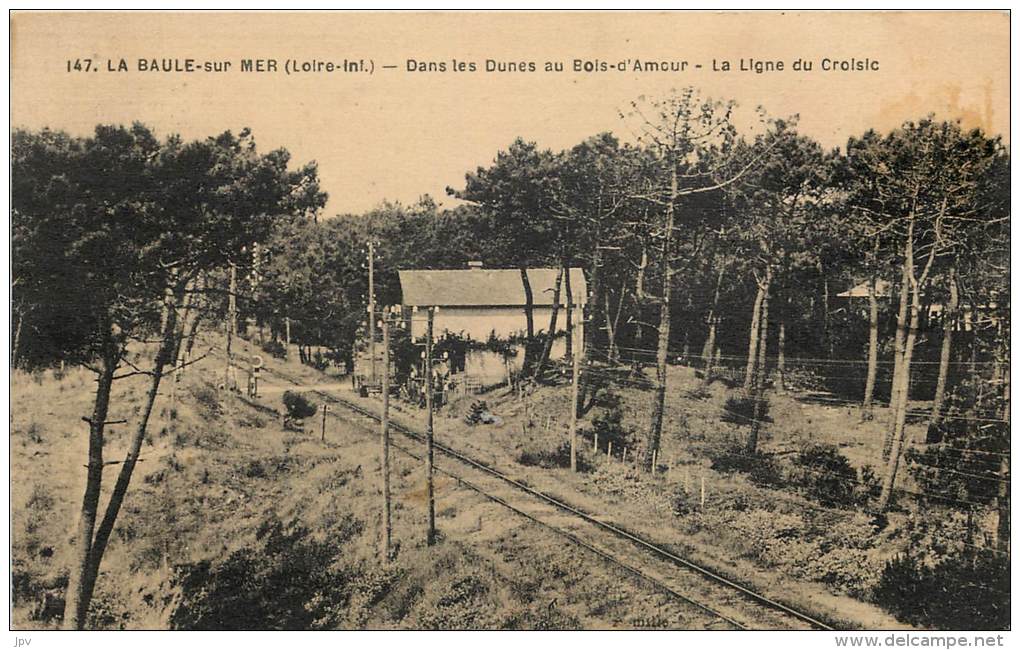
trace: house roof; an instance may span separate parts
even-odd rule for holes
[[[866,298],[868,295],[868,289],[869,281],[864,281],[847,290],[837,294],[837,297],[844,298]],[[877,279],[875,293],[876,297],[888,297],[890,294],[890,283],[882,279]]]
[[[523,283],[519,269],[488,269],[481,268],[464,270],[416,270],[398,271],[402,294],[402,304],[410,306],[522,306],[526,304]],[[533,296],[533,306],[551,306],[558,270],[553,268],[538,268],[526,270]],[[586,302],[587,288],[582,268],[571,268],[570,273],[571,293],[575,304]],[[561,286],[560,303],[565,306],[567,301],[565,286]]]

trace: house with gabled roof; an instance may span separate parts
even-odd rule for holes
[[[437,335],[445,331],[485,342],[494,332],[496,337],[503,338],[524,334],[527,330],[526,309],[527,300],[523,279],[519,269],[485,269],[475,262],[473,267],[466,270],[409,270],[399,271],[403,307],[440,307],[434,318],[434,329]],[[526,270],[532,294],[532,307],[535,332],[547,330],[552,309],[558,270],[553,268],[537,268]],[[575,307],[586,302],[587,288],[583,272],[579,267],[569,271],[570,296]],[[566,331],[565,309],[568,301],[565,277],[560,288],[560,316],[557,320],[557,333]],[[424,336],[425,323],[420,319],[413,319],[412,336]]]
[[[996,300],[990,300],[976,305],[965,302],[960,306],[959,317],[956,327],[959,331],[970,331],[975,328],[999,327],[999,320],[995,313],[998,308]],[[869,296],[869,281],[865,280],[854,286],[835,295],[840,299],[845,299],[851,303],[862,303]],[[891,300],[895,303],[898,298],[893,295],[894,287],[889,281],[879,278],[875,284],[875,297],[882,301]],[[945,308],[942,303],[937,301],[925,304],[924,321],[941,318]]]
[[[448,332],[483,344],[492,337],[504,340],[523,335],[527,332],[526,290],[520,269],[486,269],[478,262],[471,262],[468,269],[450,270],[408,270],[398,271],[405,315],[417,309],[416,317],[411,319],[411,334],[415,339],[425,335],[427,324],[422,316],[425,308],[436,307],[433,328],[436,338]],[[572,320],[574,327],[583,328],[581,307],[587,300],[587,286],[582,268],[570,268],[569,273],[569,297],[567,289],[567,273],[562,277],[559,295],[560,309],[556,325],[556,335],[551,354],[552,359],[563,357],[566,346],[563,334],[567,331],[566,308],[569,300],[573,303]],[[532,295],[533,328],[536,333],[548,331],[559,269],[553,268],[533,268],[526,271]],[[465,372],[478,375],[481,380],[500,378],[506,373],[502,359],[491,358],[480,350],[468,356]],[[518,363],[524,351],[518,350]],[[583,330],[576,334],[583,340]]]

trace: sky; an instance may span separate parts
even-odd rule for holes
[[[251,128],[261,149],[285,147],[297,163],[317,160],[323,188],[331,195],[324,214],[365,211],[388,199],[411,203],[426,192],[447,206],[446,187],[463,187],[464,174],[488,163],[517,136],[558,151],[607,129],[628,140],[634,125],[618,115],[638,96],[659,97],[690,84],[713,98],[737,100],[745,114],[760,104],[773,116],[799,115],[799,130],[831,148],[870,128],[886,130],[929,113],[1009,138],[1009,18],[1004,12],[792,12],[752,13],[664,12],[360,13],[15,13],[12,20],[11,68],[11,121],[13,128],[54,128],[85,136],[99,123],[143,122],[162,135],[202,138],[227,130]],[[278,64],[365,61],[371,72],[243,72],[241,59],[275,59]],[[228,72],[169,72],[140,70],[139,59],[188,60],[232,63]],[[878,62],[877,71],[823,71],[822,59]],[[636,60],[688,62],[682,72],[633,71]],[[536,72],[485,72],[485,61],[535,63]],[[573,61],[626,65],[626,71],[573,72]],[[407,61],[445,63],[445,72],[410,71]],[[785,70],[755,73],[751,62],[783,62]],[[476,63],[477,71],[454,71],[453,60]],[[791,69],[797,59],[813,62],[810,73]],[[544,72],[546,62],[563,62],[563,72]],[[90,58],[93,70],[76,69]],[[128,71],[117,71],[123,58]]]

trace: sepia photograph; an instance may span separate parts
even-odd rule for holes
[[[731,631],[815,631],[789,641],[827,647],[1002,647],[1011,629],[1010,11],[14,11],[9,12],[9,641],[16,649],[77,643],[76,631],[713,631],[721,634],[669,637],[668,644],[703,647]],[[147,638],[120,632],[100,638],[136,646]],[[354,643],[341,633],[315,643]]]

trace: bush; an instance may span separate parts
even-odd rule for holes
[[[214,386],[207,384],[196,384],[191,386],[190,391],[193,398],[198,405],[203,408],[203,416],[215,417],[221,413],[221,406],[218,392]]]
[[[875,566],[875,561],[871,555],[860,549],[840,546],[820,555],[816,554],[808,559],[803,574],[806,578],[837,587],[856,597],[865,597],[871,593],[875,586],[881,565]]]
[[[798,454],[788,475],[788,480],[810,498],[827,507],[861,505],[867,502],[871,486],[864,484],[847,458],[831,445],[815,445]],[[874,480],[874,473],[869,471],[867,478]]]
[[[758,400],[758,398],[748,396],[728,397],[721,418],[724,421],[739,425],[750,425],[753,420],[768,421],[769,403],[765,397],[761,398],[761,407],[757,419],[755,416],[755,404]]]
[[[697,512],[700,508],[700,500],[698,495],[688,493],[684,486],[678,484],[670,497],[670,507],[672,514],[676,517],[682,517]]]
[[[432,630],[462,630],[491,628],[497,626],[497,621],[492,618],[492,612],[495,608],[494,598],[487,581],[484,577],[473,572],[463,572],[459,571],[447,580],[442,580],[426,593],[425,598],[417,603],[414,609],[415,627],[419,629]]]
[[[1009,454],[1009,429],[1006,423],[990,423],[980,429],[950,438],[943,444],[930,446],[923,451],[908,449],[904,456],[921,492],[928,494],[948,495],[952,498],[986,504],[994,503],[998,495],[999,482],[995,478],[1001,476],[1001,457]],[[940,427],[943,431],[959,426],[959,420]],[[945,503],[942,499],[932,499],[936,503]],[[968,421],[961,421],[966,426]]]
[[[282,359],[286,358],[287,352],[285,344],[279,341],[270,339],[266,341],[262,344],[262,350],[272,356],[273,358]]]
[[[256,535],[256,544],[236,550],[225,561],[215,564],[205,561],[182,568],[177,578],[180,590],[180,601],[169,618],[173,629],[220,630],[275,629],[289,630],[330,629],[339,623],[338,617],[349,602],[351,576],[332,568],[338,548],[331,542],[319,542],[311,538],[307,529],[293,525],[286,526],[274,517],[263,522]]]
[[[784,563],[790,559],[792,545],[801,545],[806,535],[806,525],[804,519],[798,515],[758,509],[744,513],[733,521],[732,525],[742,542],[747,548],[747,555],[772,566]],[[818,549],[812,548],[805,553],[806,558],[815,556]]]
[[[904,622],[921,627],[948,630],[1005,630],[1010,628],[1010,568],[1008,557],[989,553],[974,555],[959,555],[929,566],[919,559],[911,556],[901,556],[887,562],[873,595],[874,602]]]
[[[554,450],[543,449],[535,450],[524,450],[517,456],[517,462],[522,465],[529,466],[538,466],[546,469],[561,468],[570,468],[570,441],[564,441]],[[592,469],[590,461],[581,453],[581,449],[578,449],[576,462],[578,472],[589,473]]]
[[[615,450],[621,451],[626,447],[634,448],[633,432],[622,425],[622,410],[620,406],[620,399],[618,395],[608,390],[599,396],[600,412],[593,417],[590,432],[591,436],[597,436],[600,450],[607,450],[611,441]]]
[[[545,630],[556,631],[581,629],[581,623],[576,617],[551,604],[533,604],[526,607],[510,611],[501,622],[499,628],[503,630]]]
[[[329,358],[320,351],[316,351],[313,356],[309,365],[321,372],[325,371],[330,364]]]
[[[740,446],[733,446],[712,457],[711,469],[724,473],[732,473],[737,472],[746,474],[749,480],[758,485],[765,487],[780,487],[784,484],[782,467],[772,457],[761,453],[747,454]]]
[[[300,420],[314,415],[317,411],[317,404],[303,394],[292,391],[285,391],[283,395],[282,400],[287,411],[287,417],[290,419]]]

